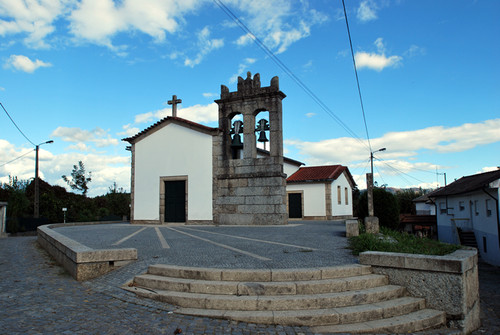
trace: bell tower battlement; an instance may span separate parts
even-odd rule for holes
[[[260,77],[258,73],[252,77],[249,71],[246,79],[238,77],[237,91],[231,92],[225,85],[221,85],[221,99],[215,100],[219,108],[219,134],[213,137],[213,212],[215,224],[251,224],[255,225],[276,224],[286,224],[288,219],[286,207],[286,176],[283,172],[282,100],[287,96],[279,90],[279,77],[273,77],[268,87],[261,87]],[[257,150],[257,141],[256,132],[259,133],[258,142],[270,142],[269,154]],[[259,119],[263,114],[268,114],[268,119]]]

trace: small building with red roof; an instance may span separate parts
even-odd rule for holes
[[[288,213],[290,219],[329,220],[335,219],[350,218],[353,216],[352,191],[356,184],[347,166],[337,165],[301,167],[287,178]]]

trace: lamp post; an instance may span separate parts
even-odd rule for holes
[[[382,148],[372,152],[370,152],[371,173],[367,175],[367,179],[368,199],[368,213],[369,217],[373,217],[374,215],[373,194],[373,161],[374,153],[384,151],[386,150],[386,148]]]
[[[38,175],[39,167],[39,146],[40,146],[44,144],[49,144],[55,142],[52,140],[50,140],[39,144],[35,146],[36,155],[35,162],[35,186],[34,207],[34,218],[39,218],[39,179]]]

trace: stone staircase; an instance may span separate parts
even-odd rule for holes
[[[405,287],[390,285],[386,276],[373,274],[370,266],[356,265],[310,269],[277,269],[247,270],[196,268],[162,265],[149,266],[148,273],[135,277],[132,283],[124,287],[140,296],[154,299],[177,306],[176,313],[205,317],[222,318],[243,322],[297,326],[311,326],[314,333],[405,333],[445,326],[446,313],[425,308],[425,300],[407,296]]]

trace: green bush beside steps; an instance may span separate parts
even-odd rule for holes
[[[363,232],[359,236],[349,237],[349,247],[352,251],[354,255],[359,255],[359,253],[366,251],[375,251],[433,255],[445,255],[453,252],[461,248],[461,246],[449,244],[426,238],[421,238],[410,234],[398,232],[381,226],[379,234],[370,234]]]

